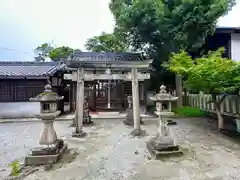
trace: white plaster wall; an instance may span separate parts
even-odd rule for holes
[[[35,115],[40,113],[40,103],[38,102],[11,102],[7,103],[0,103],[0,119],[3,118],[22,118],[35,117]]]
[[[232,33],[231,36],[231,58],[236,61],[240,61],[240,34],[234,33]]]

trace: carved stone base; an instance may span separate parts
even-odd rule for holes
[[[171,120],[167,120],[167,125],[177,125],[177,122]]]
[[[123,124],[126,125],[130,126],[134,126],[134,120],[133,113],[133,109],[127,109],[127,114],[126,119],[123,120]],[[142,119],[142,117],[140,117],[140,124],[143,125],[144,123]]]
[[[147,147],[151,155],[154,159],[160,159],[166,157],[176,156],[180,156],[184,154],[183,153],[179,148],[179,146],[174,144],[174,140],[171,137],[167,136],[161,136],[157,135],[157,136],[151,139],[147,143]]]
[[[83,119],[83,125],[93,125],[93,121],[91,120],[91,116],[87,115],[89,116],[85,116]]]
[[[91,120],[91,116],[87,115],[85,117],[84,115],[83,121],[83,125],[90,126],[88,125],[93,125],[93,121]],[[72,123],[69,127],[76,127],[76,123],[75,118]]]
[[[150,140],[151,143],[155,149],[159,151],[167,149],[175,146],[173,138],[172,138],[169,136],[161,136],[157,135],[157,136],[151,139]]]
[[[147,148],[153,159],[160,160],[164,158],[173,157],[179,157],[183,155],[183,152],[182,151],[178,149],[179,150],[172,150],[160,151],[156,150],[152,144],[150,143],[152,142],[147,142],[146,145],[147,143]]]
[[[72,135],[72,137],[82,138],[86,136],[88,134],[82,131],[78,133],[74,132]]]
[[[40,147],[36,148],[34,148],[29,156],[25,157],[25,162],[24,162],[26,166],[30,166],[41,165],[53,164],[57,162],[61,157],[63,155],[67,148],[67,144],[64,143],[63,140],[58,140],[55,146],[54,147],[44,148]]]
[[[132,136],[137,137],[135,136],[139,137],[144,136],[146,135],[146,131],[141,129],[140,130],[138,129],[134,129],[131,133]]]

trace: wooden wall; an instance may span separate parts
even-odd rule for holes
[[[29,101],[30,98],[35,96],[40,93],[43,92],[45,86],[47,82],[46,80],[39,80],[19,79],[1,79],[0,82],[0,102],[22,102]]]

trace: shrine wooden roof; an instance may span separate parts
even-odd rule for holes
[[[140,53],[110,52],[86,52],[76,51],[64,62],[66,63],[68,67],[74,68],[79,67],[88,67],[96,68],[98,67],[103,68],[107,66],[107,65],[118,67],[128,67],[136,65],[144,65],[149,64],[150,61],[145,59],[144,58]]]
[[[97,61],[132,61],[136,61],[143,60],[143,58],[140,53],[136,53],[120,52],[83,52],[76,50],[78,51],[73,52],[73,54],[69,57],[73,60],[80,60]]]

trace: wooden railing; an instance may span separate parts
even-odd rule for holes
[[[183,101],[184,106],[198,107],[198,108],[211,112],[215,112],[215,108],[213,103],[210,103],[211,99],[212,101],[212,96],[209,94],[189,94],[184,96]],[[225,100],[221,103],[220,108],[220,110],[222,114],[227,115],[236,116],[240,114],[240,97],[236,95],[230,95],[225,98]],[[218,100],[221,98],[220,94],[217,98]]]

